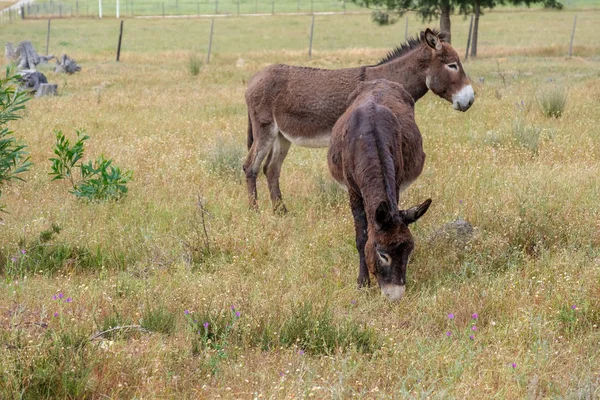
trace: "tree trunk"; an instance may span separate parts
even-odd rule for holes
[[[479,0],[475,0],[474,6],[474,10],[475,14],[473,28],[472,36],[471,51],[471,57],[476,57],[477,55],[478,33],[478,29],[480,13],[481,9],[480,2]]]
[[[58,95],[57,94],[57,84],[41,83],[43,84],[40,84],[38,89],[36,92],[35,97],[50,96]]]
[[[451,9],[449,0],[442,0],[440,4],[441,17],[440,18],[440,31],[446,34],[448,43],[451,43],[451,24],[450,15]]]

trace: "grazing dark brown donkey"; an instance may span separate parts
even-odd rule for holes
[[[333,129],[328,155],[329,168],[334,178],[347,188],[356,231],[356,244],[360,258],[358,286],[370,285],[369,271],[376,277],[383,295],[394,302],[404,295],[407,263],[414,246],[414,241],[408,227],[425,213],[431,203],[431,198],[418,206],[405,210],[398,210],[399,193],[421,174],[425,158],[422,146],[422,137],[414,119],[414,101],[408,92],[399,84],[382,79],[359,84],[357,89],[350,97],[352,102],[348,109],[339,119]]]
[[[243,167],[246,175],[250,206],[257,207],[256,179],[262,162],[267,157],[264,168],[274,208],[285,211],[279,186],[279,178],[282,164],[292,143],[306,147],[328,147],[332,127],[348,106],[348,97],[360,82],[383,78],[402,84],[416,102],[429,90],[452,103],[456,110],[466,111],[474,101],[474,93],[456,52],[439,33],[428,29],[421,33],[419,39],[414,39],[390,52],[378,65],[336,70],[329,70],[281,65],[272,65],[255,74],[250,80],[246,93],[246,100],[248,108],[248,143],[249,153]]]

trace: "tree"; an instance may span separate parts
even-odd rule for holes
[[[375,7],[381,7],[386,9],[385,13],[396,13],[401,16],[410,11],[416,12],[423,20],[429,22],[440,17],[440,31],[445,33],[447,38],[448,43],[451,43],[451,24],[450,15],[454,12],[455,7],[459,5],[458,0],[351,0],[360,6],[368,8]],[[390,21],[386,17],[384,21]],[[391,21],[394,22],[393,18]]]
[[[11,181],[18,180],[24,180],[18,176],[29,169],[31,165],[25,151],[26,146],[17,142],[12,131],[7,128],[8,122],[22,118],[18,113],[25,108],[24,103],[29,99],[26,92],[19,90],[20,82],[20,76],[7,67],[5,80],[0,77],[0,197],[2,186]],[[1,205],[0,210],[4,210]]]
[[[358,5],[369,8],[373,7],[384,8],[387,13],[396,13],[401,16],[408,11],[416,12],[424,21],[431,21],[440,17],[440,31],[446,34],[448,43],[451,43],[451,22],[450,17],[456,10],[461,15],[467,16],[473,14],[474,20],[472,38],[471,56],[477,56],[477,51],[479,19],[485,9],[491,9],[499,5],[525,5],[529,7],[533,4],[541,4],[547,8],[551,8],[562,9],[562,4],[557,0],[352,0]],[[388,17],[384,21],[391,21]]]
[[[461,1],[458,5],[459,13],[466,16],[472,14],[474,15],[472,38],[471,39],[471,57],[476,57],[478,46],[479,21],[484,9],[492,9],[500,5],[507,5],[507,4],[515,6],[520,5],[525,5],[529,7],[533,4],[541,4],[546,8],[563,9],[563,4],[556,0],[458,0]]]

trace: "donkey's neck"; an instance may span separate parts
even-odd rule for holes
[[[419,50],[414,50],[403,56],[379,65],[366,67],[364,75],[366,81],[382,78],[402,84],[407,92],[411,95],[416,102],[427,93],[428,89],[426,83],[426,66],[419,59]]]

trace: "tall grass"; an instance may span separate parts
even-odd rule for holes
[[[536,97],[539,105],[543,114],[548,117],[558,118],[562,116],[565,110],[567,102],[567,91],[563,86],[553,85],[539,90]]]

